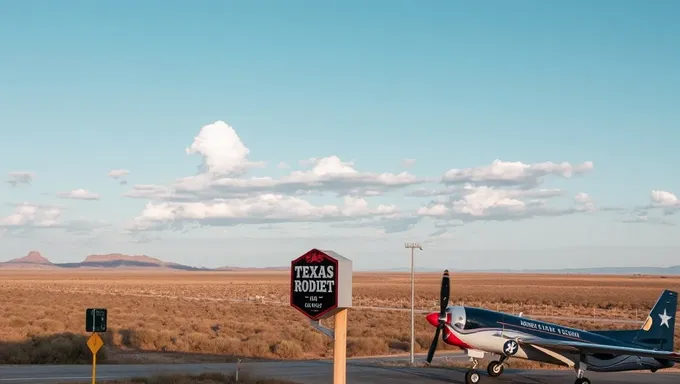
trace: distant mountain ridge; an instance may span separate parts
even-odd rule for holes
[[[146,255],[128,255],[115,253],[87,256],[83,262],[61,263],[53,263],[36,251],[31,251],[25,256],[0,263],[0,268],[11,269],[80,269],[125,269],[199,271],[239,271],[243,272],[272,271],[288,271],[290,266],[252,267],[225,266],[214,268],[194,267],[172,262],[168,262]],[[649,275],[680,275],[680,265],[666,267],[604,267],[557,269],[495,269],[491,270],[471,269],[462,269],[456,271],[466,273],[514,273],[567,274],[609,274],[632,275],[636,274]],[[409,272],[410,268],[402,267],[397,268],[356,270],[356,272]],[[416,267],[415,271],[421,273],[433,273],[442,272],[444,268]]]
[[[165,262],[156,258],[144,255],[137,255],[133,256],[115,253],[100,255],[88,255],[83,262],[67,263],[52,263],[38,252],[32,250],[27,256],[10,260],[6,262],[0,262],[0,268],[42,269],[51,269],[68,268],[72,269],[81,268],[91,268],[144,269],[163,269],[197,271],[211,269],[193,267],[171,262]]]
[[[94,255],[88,255],[83,262],[53,263],[36,251],[30,251],[27,256],[17,258],[4,262],[0,262],[0,268],[11,269],[77,269],[81,268],[90,269],[95,269],[99,268],[108,269],[146,269],[197,271],[284,271],[290,268],[287,266],[259,267],[248,267],[224,266],[216,268],[194,267],[172,262],[166,262],[160,259],[145,255],[128,255],[117,253]]]

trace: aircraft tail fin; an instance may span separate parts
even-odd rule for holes
[[[678,293],[670,290],[665,290],[661,295],[647,317],[643,325],[634,340],[637,343],[644,344],[650,347],[665,351],[673,351],[676,310],[677,312]]]

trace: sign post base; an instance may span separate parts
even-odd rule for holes
[[[343,309],[336,313],[334,317],[335,324],[334,329],[334,375],[333,384],[346,384],[346,349],[347,321],[348,309]]]

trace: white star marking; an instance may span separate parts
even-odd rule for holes
[[[661,319],[661,325],[670,328],[669,321],[672,317],[667,315],[667,312],[665,308],[663,314],[659,314],[659,316]]]

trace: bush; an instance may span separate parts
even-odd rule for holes
[[[87,345],[87,336],[71,333],[62,333],[48,336],[35,336],[23,342],[7,343],[0,343],[0,363],[7,364],[87,364],[92,362],[92,354]],[[106,351],[103,347],[97,354],[98,362],[105,362],[107,357]]]
[[[285,359],[291,359],[300,358],[304,352],[301,346],[297,342],[289,340],[282,340],[272,345],[271,352],[276,356]]]

